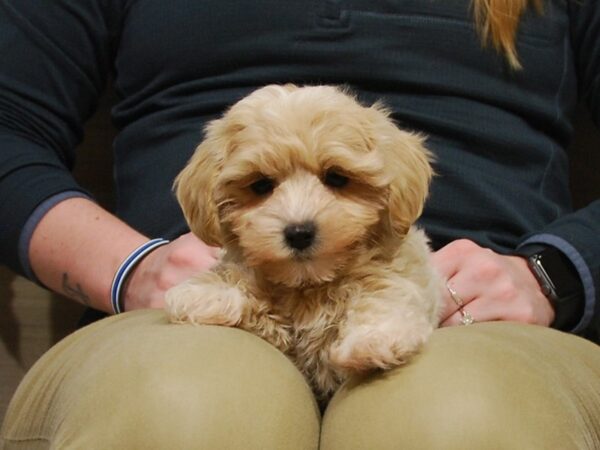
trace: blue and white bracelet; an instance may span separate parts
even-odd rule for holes
[[[145,256],[160,246],[168,244],[168,240],[161,238],[155,238],[143,244],[130,253],[129,255],[118,268],[113,279],[111,289],[111,303],[114,314],[124,313],[121,301],[121,291],[128,275]]]

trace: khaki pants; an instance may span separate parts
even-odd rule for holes
[[[169,325],[161,311],[139,311],[105,319],[76,332],[52,348],[28,373],[12,400],[1,431],[0,449],[110,449],[129,450],[230,449],[283,450],[306,449],[374,450],[395,449],[600,449],[600,346],[551,329],[506,323],[491,323],[437,330],[427,347],[406,366],[390,372],[351,380],[336,394],[322,419],[303,377],[284,356],[261,339],[234,328]]]

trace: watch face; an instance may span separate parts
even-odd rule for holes
[[[559,299],[568,297],[581,291],[581,281],[575,269],[569,260],[557,250],[544,251],[531,257],[531,266],[538,276],[543,291],[548,290],[548,293],[544,292],[545,295]]]

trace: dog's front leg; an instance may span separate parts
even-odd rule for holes
[[[423,298],[424,292],[411,283],[364,294],[349,300],[346,316],[339,328],[338,338],[330,347],[330,360],[335,367],[350,372],[362,372],[377,368],[388,369],[405,363],[425,342],[437,324],[437,315],[431,299]]]
[[[283,352],[288,353],[291,341],[289,326],[278,316],[271,313],[267,302],[258,300],[240,287],[243,283],[230,281],[221,277],[220,273],[210,272],[202,273],[167,291],[166,298],[166,309],[171,322],[229,326],[243,329],[257,335],[272,344]],[[229,270],[229,277],[233,273],[239,275],[235,270]],[[240,277],[234,277],[239,281]]]
[[[165,297],[166,309],[171,321],[177,323],[186,323],[237,326],[241,321],[248,303],[248,299],[245,293],[237,286],[226,281],[217,273],[211,271],[202,273],[168,290]]]

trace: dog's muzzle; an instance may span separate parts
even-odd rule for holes
[[[301,251],[306,249],[314,243],[316,234],[316,225],[312,222],[305,222],[298,224],[291,224],[285,227],[283,232],[284,234],[286,244],[292,249]]]

